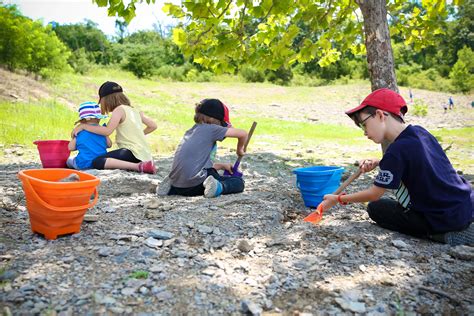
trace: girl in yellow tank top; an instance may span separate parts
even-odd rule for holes
[[[76,135],[82,130],[86,130],[93,133],[101,135],[108,136],[114,131],[116,131],[116,143],[119,149],[108,152],[108,153],[93,160],[92,165],[94,169],[117,169],[134,170],[143,173],[156,173],[156,169],[152,157],[150,148],[146,140],[145,136],[155,130],[157,126],[155,122],[143,113],[132,107],[129,99],[123,92],[122,86],[114,82],[106,81],[99,89],[99,102],[101,106],[102,114],[111,113],[111,118],[107,126],[96,126],[81,124],[74,129],[74,135]],[[141,129],[144,124],[146,129]]]

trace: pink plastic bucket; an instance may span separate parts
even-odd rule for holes
[[[43,168],[67,168],[66,162],[70,154],[70,150],[68,149],[68,145],[69,141],[65,140],[45,140],[43,141],[35,141],[34,143],[37,147],[40,155],[40,159],[42,163]]]

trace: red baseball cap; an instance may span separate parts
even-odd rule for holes
[[[222,102],[224,109],[224,121],[227,125],[227,127],[232,127],[232,125],[229,118],[229,110],[227,106],[223,103]]]
[[[368,106],[371,106],[391,113],[401,117],[402,118],[407,113],[408,109],[405,101],[402,96],[392,90],[386,88],[382,88],[374,91],[365,98],[360,105],[352,109],[345,112],[346,114],[350,116]]]

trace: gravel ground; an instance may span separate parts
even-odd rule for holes
[[[197,315],[220,315],[249,313],[255,315],[323,315],[356,314],[379,315],[406,313],[415,314],[446,314],[465,315],[474,314],[474,263],[474,247],[465,246],[451,247],[384,230],[371,222],[362,203],[332,209],[317,226],[301,221],[308,212],[295,186],[291,170],[296,165],[306,165],[303,160],[296,161],[262,153],[247,156],[244,162],[246,188],[243,194],[222,196],[217,199],[173,197],[158,197],[153,193],[170,168],[171,158],[158,158],[159,174],[147,175],[117,170],[89,171],[101,179],[99,202],[87,214],[80,233],[49,241],[31,231],[23,193],[17,174],[18,170],[41,167],[34,161],[0,165],[0,193],[2,200],[0,211],[0,309],[6,314],[80,315],[84,314]],[[350,192],[370,186],[373,174],[366,174],[354,182],[346,191]],[[356,167],[348,165],[343,179],[353,172]]]

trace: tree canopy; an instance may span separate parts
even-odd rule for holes
[[[218,72],[223,71],[232,72],[240,65],[249,63],[261,69],[277,69],[290,66],[296,63],[306,63],[316,59],[321,67],[327,66],[339,60],[344,52],[350,52],[355,55],[365,54],[363,17],[358,5],[364,5],[367,1],[336,0],[332,1],[318,0],[262,0],[258,1],[240,0],[198,0],[194,1],[182,1],[180,5],[165,3],[163,10],[170,15],[180,19],[181,24],[173,30],[173,40],[182,50],[185,55],[192,57],[193,61]],[[462,0],[449,1],[431,0],[416,1],[390,0],[386,4],[390,25],[390,34],[403,38],[404,45],[410,45],[417,51],[432,44],[448,19],[450,10],[463,3]],[[141,0],[131,0],[126,7],[123,1],[113,0],[95,0],[99,6],[108,6],[109,14],[122,16],[129,22],[135,15],[135,4]],[[148,4],[156,1],[146,0]]]

